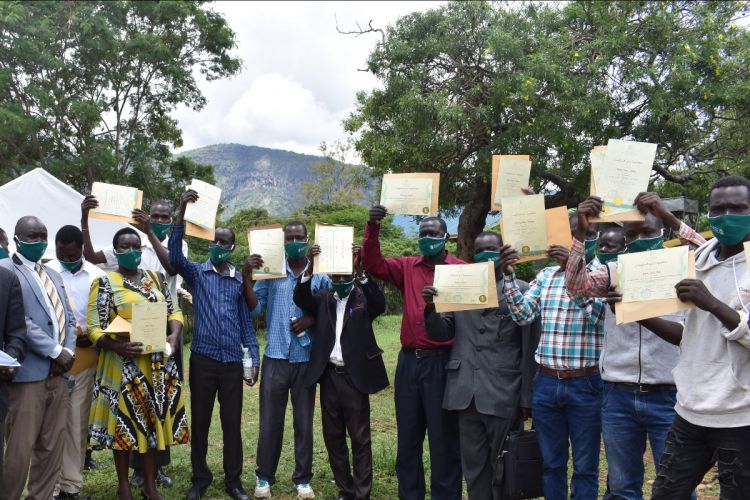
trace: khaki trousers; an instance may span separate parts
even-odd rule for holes
[[[64,440],[60,438],[66,428],[69,412],[69,399],[66,379],[58,376],[35,382],[9,383],[9,413],[6,419],[6,439],[4,481],[4,490],[0,495],[9,500],[17,500],[21,498],[28,478],[28,492],[25,498],[29,500],[49,500],[53,495],[55,484],[59,474]]]
[[[70,396],[70,409],[66,427],[63,434],[63,443],[62,461],[58,483],[55,489],[56,496],[61,491],[67,493],[80,493],[83,483],[83,466],[88,438],[88,421],[96,372],[96,365],[75,374],[75,383]]]

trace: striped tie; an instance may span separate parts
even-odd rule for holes
[[[64,342],[66,330],[63,304],[55,287],[42,265],[37,263],[35,268],[44,286],[46,292],[54,309],[58,321],[59,333],[59,341],[61,345]]]

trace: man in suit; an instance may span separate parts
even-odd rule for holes
[[[6,426],[6,455],[4,475],[4,497],[15,500],[21,497],[28,478],[27,500],[48,500],[52,497],[61,462],[63,442],[60,438],[67,424],[69,399],[66,374],[73,364],[76,338],[75,317],[70,308],[62,279],[58,273],[40,263],[47,246],[47,229],[40,219],[27,215],[16,223],[14,240],[18,249],[9,260],[0,261],[0,265],[14,269],[21,285],[25,312],[28,352],[9,388],[10,406]]]
[[[19,280],[13,271],[0,267],[0,350],[19,361],[23,361],[26,351],[26,329],[21,288]],[[3,487],[2,478],[4,451],[4,434],[5,420],[8,410],[8,383],[11,382],[17,370],[11,367],[2,367],[0,371],[0,492]]]
[[[503,497],[501,484],[493,484],[493,479],[502,476],[502,472],[494,469],[499,465],[497,459],[509,430],[519,427],[522,418],[529,418],[531,411],[532,388],[535,369],[534,354],[540,335],[538,320],[527,326],[518,326],[511,317],[503,292],[503,283],[499,260],[502,243],[499,233],[483,232],[474,241],[474,262],[493,261],[496,271],[497,292],[500,299],[498,307],[440,314],[436,312],[433,300],[439,290],[428,284],[421,292],[426,303],[424,313],[426,330],[429,337],[436,342],[454,341],[446,368],[447,376],[443,405],[443,409],[458,411],[462,467],[470,500],[498,500]],[[519,280],[520,291],[524,292],[529,285]]]
[[[329,455],[329,461],[341,500],[369,500],[372,487],[372,463],[369,396],[387,387],[388,381],[381,350],[377,345],[371,322],[385,311],[385,298],[378,285],[364,275],[360,266],[359,251],[355,249],[355,268],[360,286],[355,286],[355,274],[332,276],[332,289],[319,290],[313,296],[310,265],[295,288],[294,301],[305,313],[316,318],[315,340],[312,345],[310,359],[303,378],[310,387],[320,382],[320,400],[324,441]],[[353,465],[353,475],[350,469],[346,437],[347,429],[351,440]]]

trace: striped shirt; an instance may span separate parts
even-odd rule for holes
[[[248,347],[254,366],[259,366],[259,349],[249,310],[245,301],[243,290],[243,276],[232,267],[229,275],[220,275],[209,259],[201,264],[188,261],[181,250],[185,225],[174,224],[168,245],[170,262],[191,288],[193,297],[194,325],[191,351],[223,363],[241,362],[243,355],[241,347]]]
[[[571,370],[597,366],[603,342],[603,326],[606,306],[602,300],[583,297],[571,297],[565,286],[564,271],[558,266],[544,268],[540,271],[525,293],[521,293],[514,276],[505,276],[504,294],[509,307],[512,319],[519,325],[527,325],[533,322],[537,317],[541,317],[542,334],[536,353],[536,360],[540,365],[557,370]]]

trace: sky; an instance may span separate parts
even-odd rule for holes
[[[244,61],[241,73],[234,78],[208,82],[199,77],[199,85],[209,103],[199,112],[181,106],[174,114],[183,130],[183,151],[218,143],[236,143],[288,150],[301,153],[318,154],[322,140],[330,143],[347,137],[341,123],[355,108],[356,93],[361,90],[369,91],[380,84],[371,73],[357,70],[366,67],[367,57],[380,39],[380,33],[370,33],[358,37],[337,33],[336,24],[343,31],[356,30],[356,22],[365,27],[372,19],[374,27],[380,28],[392,23],[402,15],[439,6],[442,2],[235,2],[215,2],[209,8],[222,13],[237,36],[237,47],[233,53]]]

